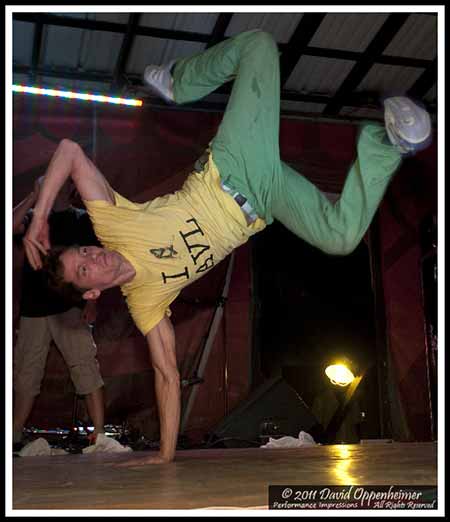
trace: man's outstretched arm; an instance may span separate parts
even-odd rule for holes
[[[180,378],[176,362],[175,335],[173,326],[169,318],[165,316],[156,327],[149,332],[146,337],[148,342],[152,364],[155,371],[155,386],[160,422],[160,457],[168,463],[174,459],[179,430],[180,416]]]
[[[71,177],[82,199],[87,200],[104,200],[114,204],[113,192],[107,181],[101,173],[84,153],[80,146],[71,140],[65,139],[60,142],[52,157],[44,178],[34,210],[33,219],[24,239],[24,245],[26,253],[31,265],[36,269],[42,267],[40,253],[45,254],[50,246],[48,237],[47,218],[59,191],[67,179]]]
[[[152,364],[155,371],[155,387],[160,423],[160,449],[159,454],[145,458],[127,461],[118,465],[124,467],[151,464],[161,464],[170,462],[174,459],[178,437],[180,418],[180,376],[177,368],[175,346],[175,335],[173,327],[168,317],[164,317],[146,336]]]

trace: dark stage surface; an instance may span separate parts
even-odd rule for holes
[[[175,462],[165,466],[146,466],[131,468],[117,468],[111,464],[150,454],[146,452],[15,458],[13,464],[13,509],[106,510],[248,508],[268,509],[268,485],[426,485],[437,486],[437,443],[379,443],[370,444],[315,446],[292,449],[223,449],[179,451]]]

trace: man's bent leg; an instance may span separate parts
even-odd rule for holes
[[[357,145],[357,157],[348,174],[339,200],[335,203],[330,202],[315,186],[288,166],[283,163],[283,175],[279,177],[273,192],[273,215],[297,236],[327,253],[339,255],[349,254],[356,247],[367,230],[391,179],[401,162],[401,156],[392,145],[386,144],[384,127],[376,124],[365,124],[361,130]]]
[[[198,55],[177,61],[173,73],[174,82],[173,86],[175,101],[181,103],[195,101],[207,95],[225,82],[234,78],[234,83],[225,114],[212,144],[213,158],[218,167],[222,182],[246,196],[257,213],[269,223],[273,221],[270,212],[271,189],[274,177],[281,171],[279,151],[280,82],[278,48],[272,36],[265,32],[257,30],[243,33],[227,40]]]

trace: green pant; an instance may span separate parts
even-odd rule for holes
[[[278,47],[270,34],[257,30],[242,33],[192,57],[178,60],[173,71],[175,101],[180,104],[195,101],[207,95],[227,81],[234,79],[231,95],[222,121],[211,147],[222,181],[228,186],[245,195],[258,214],[269,224],[276,218],[299,237],[330,254],[347,254],[357,246],[368,227],[392,177],[400,163],[401,156],[385,139],[386,133],[381,125],[369,123],[362,126],[357,145],[357,157],[348,174],[340,199],[334,205],[308,180],[280,160],[279,148],[280,88]]]

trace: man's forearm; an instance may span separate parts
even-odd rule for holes
[[[171,378],[166,378],[159,372],[155,370],[155,387],[159,413],[160,425],[160,453],[163,458],[169,461],[173,460],[175,454],[178,436],[180,417],[180,384],[178,376]]]
[[[53,155],[46,172],[34,211],[36,216],[47,218],[59,191],[72,172],[73,162],[76,144],[68,140],[62,140]]]

